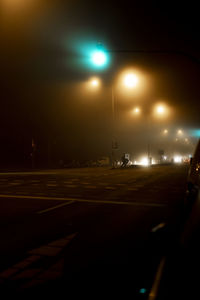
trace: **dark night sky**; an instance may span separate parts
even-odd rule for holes
[[[159,1],[126,1],[118,3],[114,1],[48,1],[2,0],[1,15],[2,28],[0,37],[1,49],[0,61],[1,65],[1,93],[0,130],[2,162],[25,162],[30,154],[32,136],[36,140],[40,161],[46,161],[51,148],[51,157],[70,159],[88,159],[106,155],[110,152],[112,131],[111,120],[111,84],[117,77],[121,70],[129,66],[139,69],[149,80],[148,88],[143,93],[135,94],[128,98],[116,92],[116,103],[117,133],[120,147],[119,156],[123,152],[135,153],[145,151],[146,143],[149,134],[146,130],[149,113],[153,104],[161,99],[171,107],[174,112],[170,119],[160,122],[151,119],[151,139],[155,149],[169,145],[169,140],[175,138],[171,135],[165,144],[158,133],[167,126],[173,133],[178,128],[185,130],[200,128],[199,114],[200,52],[198,11],[197,4],[167,1],[165,5]],[[142,50],[146,53],[113,53],[108,68],[101,71],[93,69],[87,64],[86,49],[100,41],[109,50]],[[102,92],[90,94],[83,90],[83,85],[92,75],[101,77],[103,82]],[[139,121],[126,116],[134,104],[143,107],[144,114]],[[161,53],[149,53],[154,50]],[[193,149],[190,147],[184,151]]]

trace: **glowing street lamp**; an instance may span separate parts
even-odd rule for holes
[[[90,83],[92,87],[98,87],[100,84],[100,80],[98,78],[95,78],[91,79]]]
[[[101,86],[101,79],[97,77],[91,77],[91,79],[90,77],[86,83],[85,81],[85,88],[90,91],[93,92],[97,92]]]
[[[168,130],[166,129],[162,132],[166,135],[168,134]]]
[[[135,88],[137,86],[138,82],[138,78],[135,74],[131,73],[127,74],[126,74],[124,78],[124,85],[129,88]]]
[[[132,114],[135,115],[139,115],[141,113],[141,109],[138,107],[136,107],[132,110]]]
[[[157,103],[153,108],[153,114],[154,118],[159,119],[161,120],[166,118],[169,114],[169,110],[168,106],[164,103]],[[149,164],[150,165],[152,164],[151,159],[152,159],[150,155],[150,141],[148,140],[147,152],[148,156]],[[162,135],[163,133],[166,137],[168,134],[168,129],[166,129],[162,131]],[[149,126],[150,128],[150,124],[151,120],[149,117]]]
[[[183,135],[183,132],[180,128],[177,132],[178,135],[181,136]]]
[[[154,106],[154,116],[158,118],[163,119],[167,117],[168,117],[170,111],[166,104],[158,104]],[[167,133],[166,131],[165,135]]]
[[[157,115],[163,115],[165,111],[165,109],[163,105],[159,105],[158,107],[157,105],[156,111]]]

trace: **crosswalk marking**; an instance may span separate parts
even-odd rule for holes
[[[90,185],[86,185],[88,186],[84,186],[84,188],[92,189],[96,189],[97,187],[98,186]]]
[[[71,188],[76,188],[77,186],[78,185],[68,184],[64,186]]]
[[[0,273],[1,284],[6,284],[7,287],[10,282],[14,283],[15,279],[18,283],[16,287],[17,292],[25,288],[29,288],[34,286],[45,282],[48,280],[59,278],[63,274],[64,264],[64,260],[62,256],[60,257],[59,255],[64,248],[75,238],[78,233],[76,232],[60,239],[51,242],[47,244],[31,250],[27,253],[29,256],[16,264]],[[35,265],[40,261],[39,266]]]

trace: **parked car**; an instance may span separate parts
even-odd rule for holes
[[[199,240],[200,232],[200,141],[199,139],[194,154],[190,162],[189,173],[188,171],[187,187],[182,218],[180,224],[180,231],[177,240],[171,245],[171,249],[164,258],[164,266],[158,275],[159,275],[159,283],[158,292],[155,299],[159,300],[178,299],[200,299],[199,280],[199,276],[198,274],[200,266],[200,244]]]
[[[199,140],[196,147],[193,157],[191,158],[189,170],[188,175],[187,184],[187,188],[185,200],[184,206],[185,204],[185,210],[188,214],[194,202],[197,200],[198,194],[200,187],[200,140]]]

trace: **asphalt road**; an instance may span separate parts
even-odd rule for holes
[[[186,187],[188,165],[166,165],[162,166],[143,167],[123,169],[96,168],[4,173],[0,173],[0,283],[3,291],[17,293],[50,292],[73,291],[74,295],[79,292],[88,296],[115,294],[131,295],[133,299],[148,299],[149,295],[156,294],[156,281],[158,281],[158,272],[169,248],[172,248],[178,234],[182,208]]]

